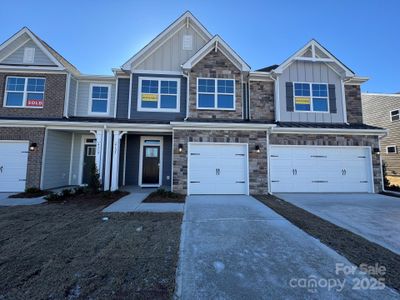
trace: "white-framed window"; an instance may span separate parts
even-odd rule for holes
[[[294,100],[294,105],[295,111],[302,112],[329,112],[329,103],[328,88],[328,84],[324,83],[305,83],[295,82],[293,86]]]
[[[227,79],[205,78],[197,78],[197,109],[218,110],[235,110],[235,79]]]
[[[160,112],[180,112],[180,78],[161,78],[143,77],[139,77],[138,98],[137,111]]]
[[[400,118],[400,111],[399,109],[397,110],[392,110],[390,113],[390,117],[392,122],[395,121],[399,120]]]
[[[21,77],[9,76],[6,81],[4,101],[4,107],[23,108],[43,108],[45,85],[46,78],[26,77]]]
[[[110,95],[111,89],[111,85],[107,84],[102,84],[92,83],[90,86],[90,101],[89,114],[108,114],[109,110]]]
[[[386,147],[386,153],[389,154],[393,154],[397,153],[397,146],[395,145],[390,145]]]

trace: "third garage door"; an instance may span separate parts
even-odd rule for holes
[[[189,162],[188,175],[189,194],[248,194],[248,164],[247,145],[244,144],[190,143],[188,157]]]
[[[372,192],[371,165],[370,149],[365,147],[328,147],[306,146],[271,146],[270,157],[271,192]]]

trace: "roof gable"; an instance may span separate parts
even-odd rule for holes
[[[283,72],[289,65],[295,61],[321,62],[327,64],[331,68],[337,73],[344,77],[354,77],[355,73],[349,68],[345,65],[319,43],[313,39],[312,40],[290,57],[277,67],[273,72],[279,74]]]
[[[193,56],[181,66],[185,69],[191,69],[195,65],[211,51],[216,50],[220,51],[240,70],[246,72],[250,72],[250,66],[230,47],[220,36],[216,35]]]
[[[10,38],[0,45],[0,64],[4,67],[8,65],[14,66],[19,65],[27,67],[45,67],[58,70],[62,70],[66,69],[75,75],[79,74],[79,71],[70,63],[46,43],[26,27],[24,27]],[[35,57],[33,62],[29,63],[24,63],[23,60],[24,49],[28,47],[35,49]]]
[[[124,70],[140,69],[147,58],[155,53],[165,44],[178,35],[182,33],[179,32],[184,28],[193,32],[197,34],[202,41],[196,44],[198,48],[210,40],[212,36],[204,26],[188,11],[187,11],[169,26],[155,38],[131,58],[127,62],[123,64],[121,68]],[[195,51],[197,50],[195,46]]]

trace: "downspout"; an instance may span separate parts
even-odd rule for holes
[[[278,122],[280,121],[280,108],[281,110],[280,103],[280,98],[279,87],[279,83],[278,78],[276,78],[271,74],[270,78],[271,77],[273,79],[274,83],[274,103],[275,117],[275,121]]]
[[[342,106],[343,120],[345,124],[350,124],[348,123],[347,114],[347,104],[345,92],[345,82],[347,82],[352,79],[350,78],[346,79],[341,80],[342,98]]]
[[[68,114],[69,106],[69,101],[70,89],[71,73],[69,73],[67,74],[66,85],[65,95],[64,104],[64,108],[63,115],[65,118],[69,118]]]
[[[378,143],[380,153],[379,153],[380,168],[381,172],[381,183],[382,191],[387,192],[391,192],[386,190],[385,191],[384,178],[385,180],[384,176],[383,167],[381,152],[381,139],[386,138],[388,134],[386,131],[385,134],[381,136],[378,137]],[[373,173],[373,170],[372,171]],[[373,177],[373,174],[372,175]]]
[[[185,70],[182,74],[182,76],[186,78],[186,118],[185,116],[184,121],[188,121],[187,120],[189,117],[189,101],[190,97],[189,92],[190,81],[189,77],[190,78],[188,74],[185,74]]]

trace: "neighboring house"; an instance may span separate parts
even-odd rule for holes
[[[141,50],[119,68],[113,69],[114,76],[84,75],[25,27],[0,46],[0,191],[19,191],[32,186],[45,189],[87,183],[91,164],[96,163],[105,189],[115,190],[124,185],[138,185],[142,187],[166,186],[179,193],[196,194],[260,194],[270,192],[379,192],[381,188],[381,175],[378,136],[384,134],[384,130],[363,124],[360,87],[367,79],[358,76],[316,41],[312,40],[281,64],[255,71],[218,35],[212,35],[190,12],[186,12]]]
[[[364,120],[366,124],[377,126],[388,129],[388,133],[380,140],[382,160],[386,163],[387,175],[394,176],[400,176],[400,157],[399,153],[400,141],[400,94],[386,94],[362,93],[362,99]]]

